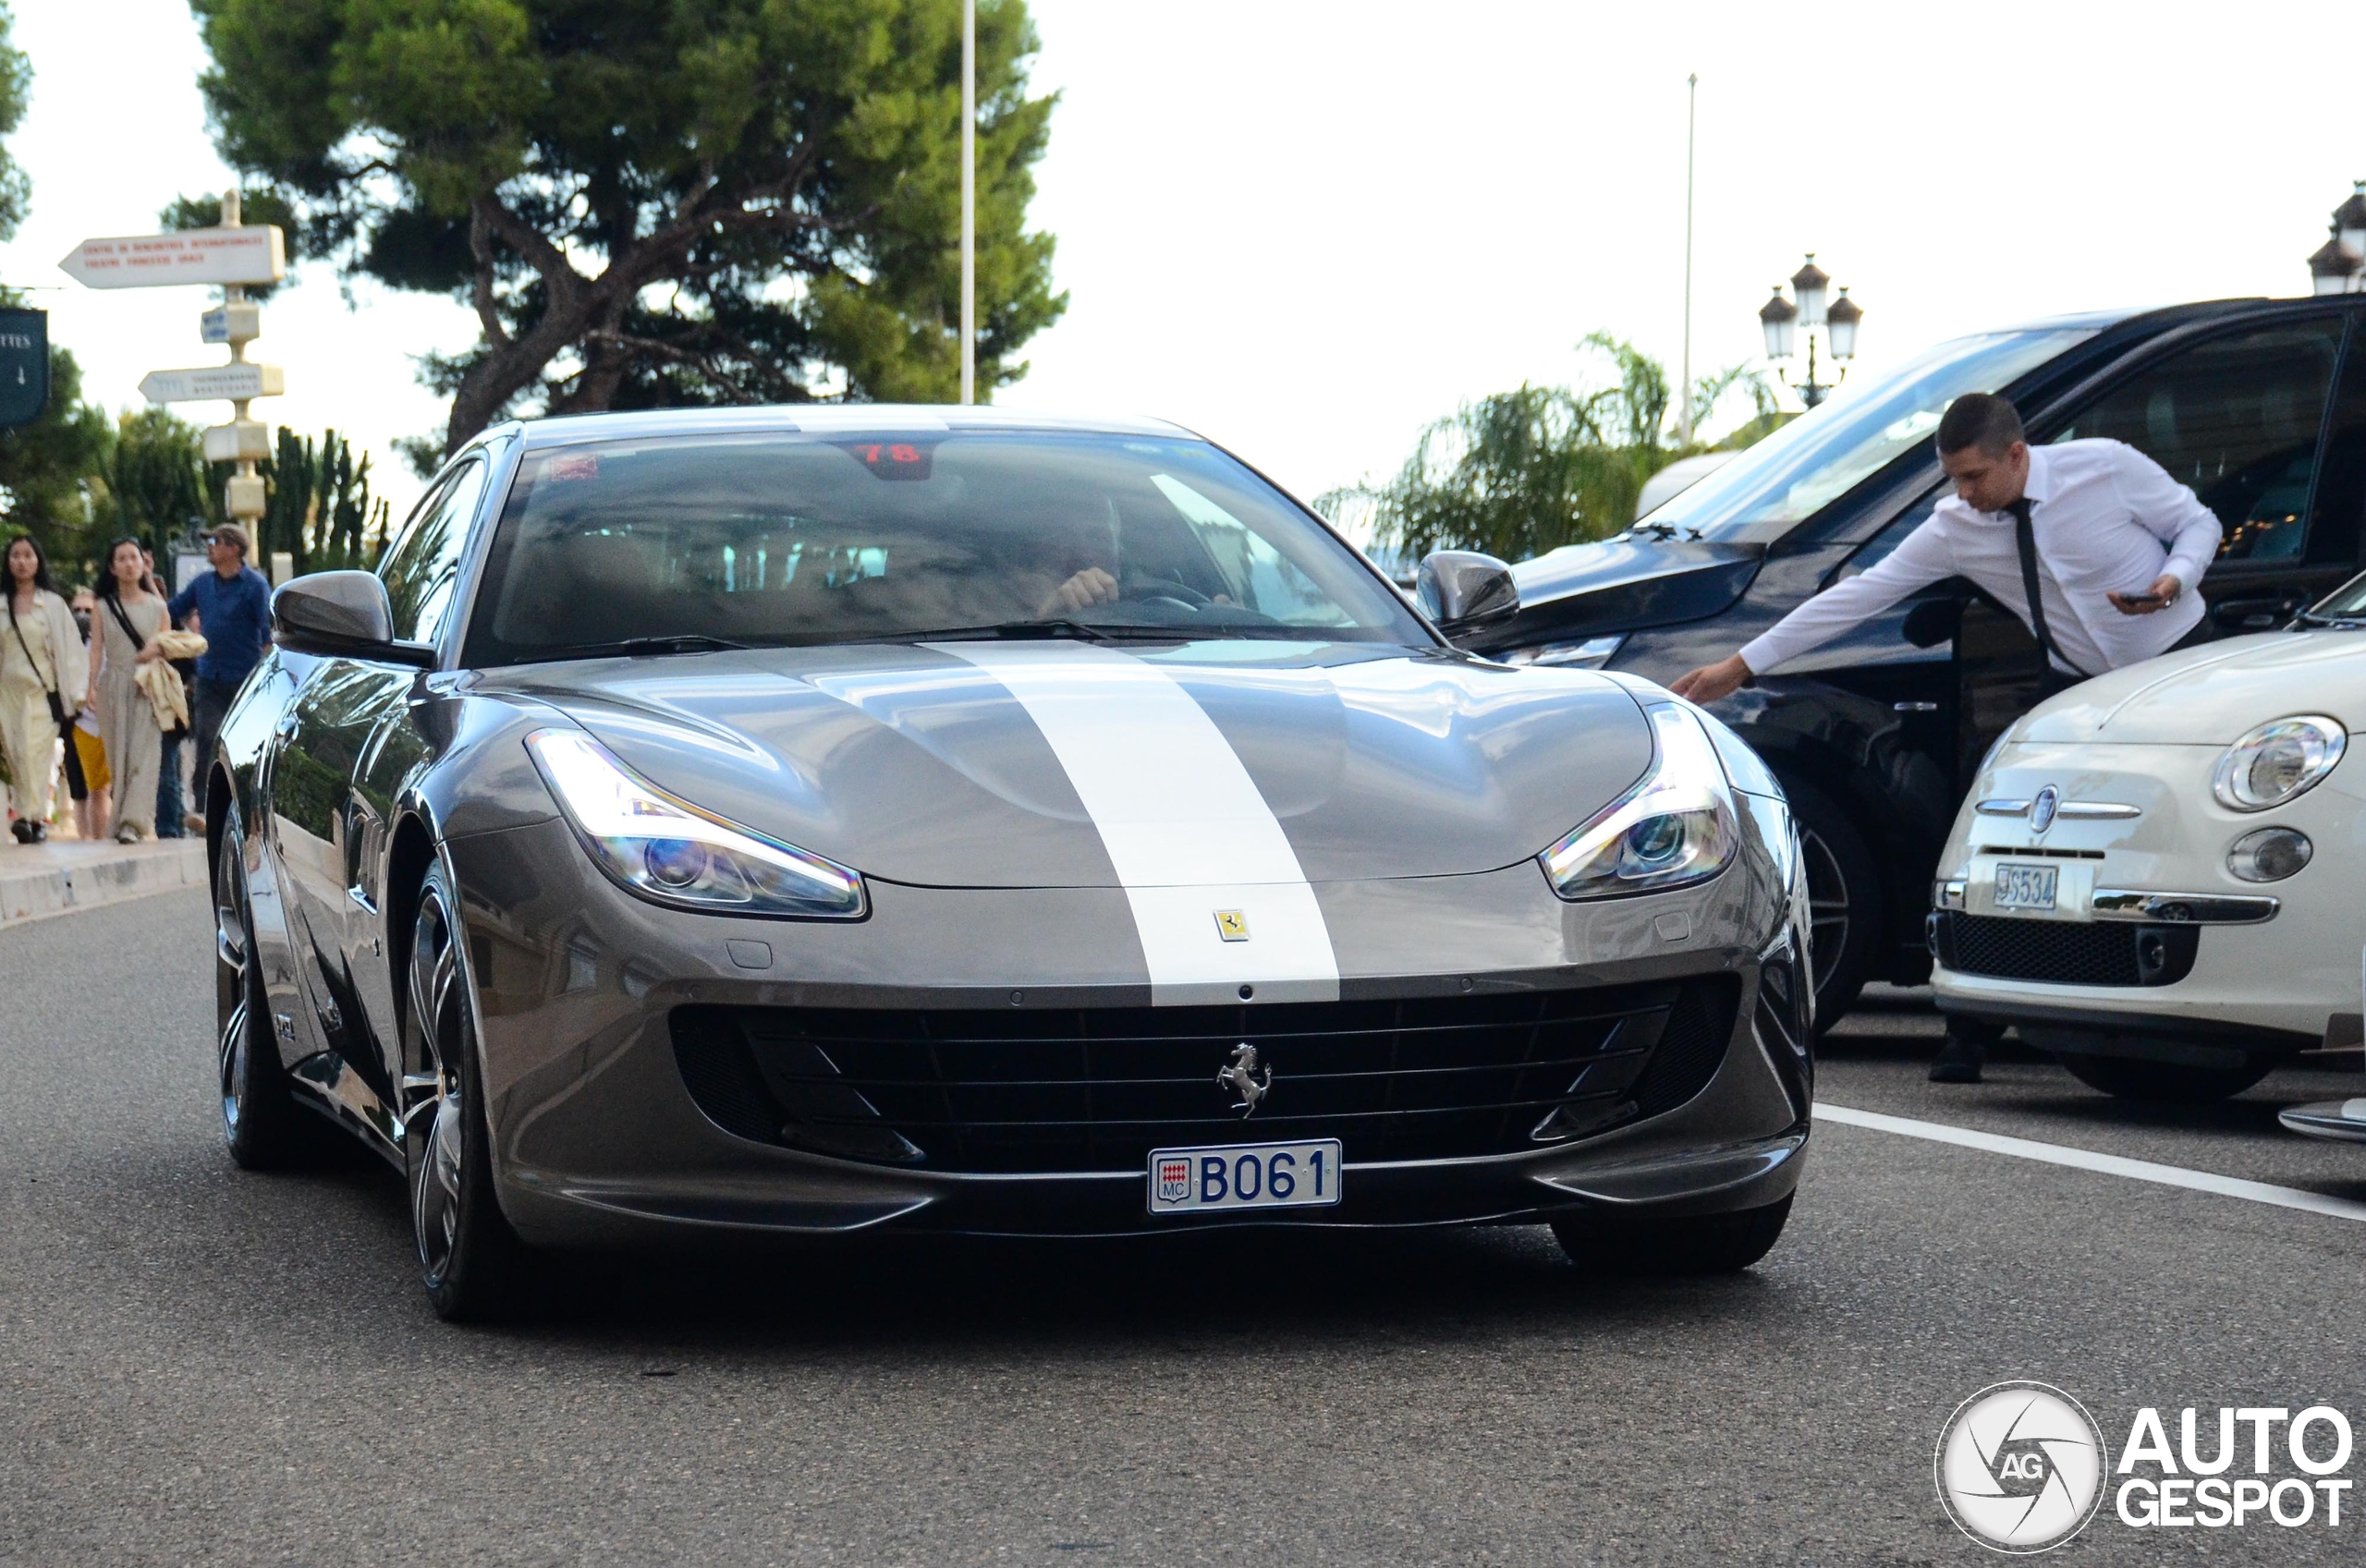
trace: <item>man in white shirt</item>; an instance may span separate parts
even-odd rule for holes
[[[1954,576],[1967,578],[2029,625],[2047,660],[2049,691],[2165,653],[2198,626],[2205,609],[2197,586],[2219,545],[2222,526],[2193,493],[2144,455],[2117,441],[2083,439],[2031,449],[2013,405],[1990,394],[1968,394],[1948,406],[1937,432],[1938,456],[1956,490],[1884,560],[1811,598],[1731,657],[1685,674],[1671,689],[1697,702],[1712,702],[1887,609],[1916,590]],[[1990,1032],[1951,1022],[1947,1044],[1931,1071],[1935,1082],[1976,1082]]]
[[[1696,702],[1711,702],[1889,608],[1912,591],[1956,575],[1967,578],[2026,622],[2043,648],[2057,687],[2166,652],[2200,623],[2205,607],[2195,589],[2219,545],[2221,524],[2192,492],[2141,453],[2116,440],[2082,440],[2031,448],[2014,407],[2003,397],[1970,393],[1949,405],[1937,432],[1940,461],[1957,489],[1884,559],[1809,600],[1737,654],[1680,676],[1672,689]],[[2033,577],[2038,586],[2035,614],[2025,584]]]

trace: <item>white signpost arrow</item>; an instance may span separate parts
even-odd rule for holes
[[[286,272],[283,233],[275,225],[226,226],[168,234],[85,239],[60,262],[61,269],[88,286],[109,289],[181,285],[262,286],[281,281]]]
[[[261,334],[259,308],[245,299],[245,287],[277,283],[286,275],[284,232],[274,225],[243,225],[238,191],[225,193],[219,226],[168,234],[86,239],[59,262],[62,269],[88,287],[112,288],[216,284],[224,288],[224,305],[201,318],[201,336],[206,342],[227,342],[232,362],[225,366],[150,372],[140,384],[141,395],[152,404],[223,399],[234,403],[233,421],[204,432],[206,456],[211,461],[236,461],[238,470],[225,485],[226,510],[250,527],[265,511],[265,484],[255,465],[269,455],[269,428],[248,418],[250,399],[284,394],[283,368],[246,361],[244,345]]]
[[[244,400],[284,394],[284,368],[245,360],[222,366],[152,371],[140,383],[140,394],[153,405],[205,400]]]

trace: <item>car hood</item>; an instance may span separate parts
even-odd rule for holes
[[[1465,639],[1472,648],[1497,650],[1531,646],[1541,641],[1623,632],[1701,619],[1726,609],[1747,590],[1763,557],[1762,546],[1624,537],[1609,541],[1563,547],[1512,567],[1521,600],[1520,613],[1508,622]]]
[[[752,650],[522,666],[487,673],[486,687],[555,705],[662,789],[726,818],[890,881],[956,887],[1120,886],[1111,835],[1173,834],[1179,861],[1279,829],[1306,881],[1453,875],[1497,869],[1532,857],[1636,782],[1652,760],[1649,728],[1637,702],[1615,683],[1583,672],[1510,669],[1463,657],[1357,645],[1232,641],[1123,650],[1063,640]],[[1175,881],[1252,880],[1178,862]]]
[[[2297,713],[2319,713],[2336,719],[2353,734],[2366,727],[2366,632],[2329,629],[2300,633],[2268,633],[2204,644],[2119,670],[2073,687],[2039,706],[2015,730],[2015,739],[2036,742],[2096,742],[2226,745],[2262,723]]]

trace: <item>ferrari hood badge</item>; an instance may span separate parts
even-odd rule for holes
[[[1218,910],[1213,913],[1220,940],[1228,942],[1239,942],[1250,940],[1244,912],[1239,910]]]
[[[1245,1119],[1252,1114],[1271,1088],[1273,1074],[1270,1066],[1265,1069],[1262,1082],[1258,1077],[1259,1053],[1253,1045],[1242,1041],[1234,1051],[1231,1064],[1216,1075],[1216,1083],[1238,1098],[1231,1109],[1239,1111]]]

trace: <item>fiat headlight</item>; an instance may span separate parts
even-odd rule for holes
[[[1734,857],[1738,836],[1735,809],[1726,774],[1711,739],[1694,715],[1680,705],[1665,704],[1646,709],[1656,747],[1652,771],[1634,788],[1543,853],[1540,860],[1556,893],[1565,899],[1584,900],[1665,890],[1703,881],[1722,871]]]
[[[2220,804],[2237,812],[2257,812],[2284,805],[2320,783],[2340,761],[2347,746],[2346,731],[2339,722],[2324,716],[2302,715],[2276,720],[2255,728],[2234,742],[2220,758],[2214,775],[2213,793]]]
[[[701,911],[751,916],[861,918],[868,909],[860,875],[821,857],[758,836],[671,797],[634,774],[596,741],[579,732],[542,730],[526,737],[529,751],[555,797],[599,866],[630,891],[660,904]]]

